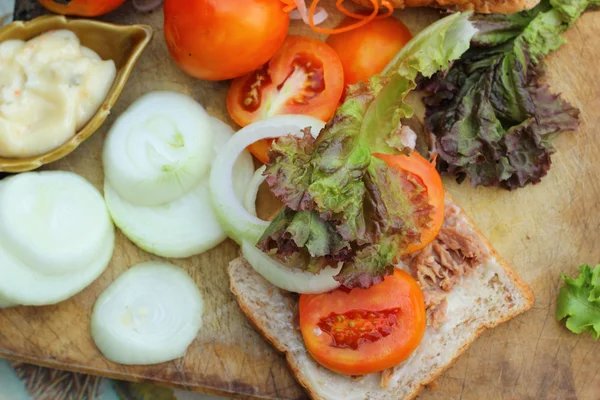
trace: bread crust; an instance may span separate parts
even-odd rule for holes
[[[440,8],[463,11],[472,10],[479,13],[493,13],[510,14],[535,7],[541,0],[386,0],[395,8],[401,9],[407,7],[431,7]],[[356,3],[369,8],[373,8],[371,0],[352,0]],[[378,0],[380,5],[382,0]]]
[[[499,254],[497,252],[488,239],[480,230],[469,215],[461,208],[459,206],[460,215],[466,220],[470,227],[474,230],[485,245],[489,249],[490,253],[497,261],[503,269],[510,277],[511,279],[516,285],[527,300],[526,307],[528,309],[532,307],[535,299],[533,292],[527,283],[524,282],[508,262]],[[449,192],[445,191],[445,197],[446,201],[456,204],[453,198]],[[505,322],[513,317],[509,318],[499,323]]]
[[[300,368],[297,364],[292,352],[286,350],[281,342],[270,334],[268,329],[265,329],[259,317],[245,302],[241,301],[243,295],[238,291],[238,287],[233,284],[233,280],[230,275],[230,289],[236,298],[240,308],[254,327],[279,353],[284,355],[291,371],[294,377],[305,390],[311,399],[318,400],[321,398],[313,390],[310,384],[305,380]],[[243,260],[244,264],[247,261]],[[231,275],[230,269],[229,274]],[[236,261],[235,259],[232,263]]]
[[[458,207],[459,214],[478,235],[489,251],[491,256],[495,258],[498,264],[505,272],[518,289],[525,300],[520,307],[515,307],[511,312],[489,324],[483,324],[477,328],[472,338],[463,344],[452,359],[444,365],[438,368],[432,375],[415,386],[414,390],[401,400],[410,400],[415,399],[423,388],[434,381],[455,363],[456,361],[477,338],[487,330],[495,327],[515,317],[531,308],[534,302],[534,294],[528,285],[520,279],[514,270],[497,252],[486,237],[481,232],[462,208]],[[230,289],[235,296],[241,309],[259,333],[275,347],[277,351],[284,354],[287,362],[295,378],[304,388],[312,400],[324,400],[314,389],[303,373],[298,360],[292,351],[288,351],[281,342],[266,329],[259,315],[247,304],[243,300],[244,295],[239,290],[232,277],[235,272],[232,265],[239,260],[234,260],[230,265],[228,272],[230,277]],[[451,195],[446,191],[446,203],[455,203]]]

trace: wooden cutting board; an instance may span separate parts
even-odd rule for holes
[[[599,59],[600,14],[588,13],[566,34],[569,42],[547,60],[551,85],[582,110],[579,132],[566,134],[554,141],[557,149],[549,175],[540,184],[513,192],[491,189],[475,189],[446,180],[447,188],[472,217],[498,250],[534,289],[537,301],[531,311],[483,335],[438,381],[439,390],[423,392],[421,399],[600,399],[600,345],[587,335],[575,336],[554,320],[555,302],[562,272],[573,275],[579,263],[600,263],[600,82]],[[158,258],[139,250],[118,232],[115,255],[106,272],[91,286],[73,298],[58,305],[45,307],[22,307],[0,311],[0,356],[47,366],[134,381],[148,381],[197,391],[251,398],[299,399],[307,397],[289,373],[284,360],[255,332],[240,311],[228,289],[226,266],[237,254],[237,246],[229,240],[201,256],[171,262],[184,268],[194,277],[206,300],[203,329],[183,359],[152,366],[129,367],[114,364],[104,359],[94,345],[89,331],[89,318],[95,299],[122,272],[135,263]],[[205,106],[209,113],[233,124],[226,114],[225,102],[228,82],[212,83],[195,80],[180,72],[169,57],[162,33],[162,11],[144,15],[135,13],[129,3],[103,19],[119,23],[147,23],[155,28],[154,40],[137,65],[121,98],[101,130],[71,155],[47,168],[76,171],[101,189],[103,180],[101,154],[104,137],[115,118],[139,96],[152,90],[174,90],[189,94]],[[423,9],[395,13],[415,33],[439,17],[436,11]],[[291,32],[312,35],[301,23],[293,23]],[[324,4],[331,9],[333,0]]]

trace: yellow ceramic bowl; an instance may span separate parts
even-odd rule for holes
[[[81,143],[92,135],[104,122],[121,93],[136,62],[149,43],[152,37],[152,28],[146,25],[118,25],[87,19],[70,19],[63,16],[52,15],[39,17],[28,22],[16,21],[0,29],[0,42],[13,39],[27,41],[50,30],[65,29],[72,31],[77,35],[83,45],[95,51],[103,59],[112,59],[115,63],[117,70],[117,75],[114,83],[102,105],[91,119],[75,136],[59,147],[49,152],[36,156],[24,158],[6,158],[0,157],[0,172],[18,172],[29,171],[64,157],[76,149]]]

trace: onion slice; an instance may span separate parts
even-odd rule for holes
[[[106,204],[115,223],[130,240],[143,250],[163,257],[184,258],[205,252],[225,240],[226,236],[217,219],[213,210],[208,187],[208,175],[196,187],[183,196],[171,202],[155,206],[141,206],[133,204],[122,198],[106,180],[104,189]],[[234,165],[233,182],[235,194],[238,199],[242,199],[253,174],[253,164],[251,156],[248,152],[243,152]],[[218,119],[211,117],[211,131],[214,138],[212,160],[225,144],[234,134],[233,129]]]
[[[240,244],[245,240],[251,243],[256,243],[270,223],[260,219],[245,209],[241,202],[235,194],[232,180],[235,162],[246,147],[260,140],[270,138],[276,138],[292,134],[299,137],[303,128],[310,127],[313,135],[317,135],[324,126],[324,122],[313,117],[301,115],[279,115],[267,119],[255,122],[241,129],[226,143],[221,152],[214,161],[210,177],[210,190],[214,208],[221,225],[228,236]]]
[[[39,273],[28,265],[15,258],[0,245],[0,273],[2,277],[0,284],[0,295],[8,302],[18,305],[27,305],[36,306],[56,304],[75,295],[87,287],[103,273],[109,264],[113,254],[115,241],[114,230],[109,233],[102,241],[102,247],[99,253],[94,255],[89,263],[81,266],[80,270],[61,275],[46,275]]]
[[[341,263],[337,268],[325,268],[318,274],[287,267],[276,261],[245,240],[242,244],[242,254],[249,264],[261,275],[272,284],[282,289],[292,292],[309,294],[327,292],[337,288],[341,285],[333,277],[339,273],[342,267]]]
[[[45,305],[58,303],[81,291],[95,280],[105,269],[111,260],[114,248],[114,228],[101,195],[95,187],[81,177],[71,172],[48,171],[24,173],[4,180],[0,187],[0,275],[0,295],[3,303],[27,305]]]
[[[184,195],[197,186],[209,169],[212,147],[212,140],[210,118],[202,106],[186,95],[174,92],[163,91],[149,93],[136,100],[116,121],[111,128],[105,142],[103,156],[105,178],[121,197],[136,205],[155,206],[172,201]]]
[[[141,365],[161,363],[182,357],[197,335],[202,325],[203,303],[202,295],[192,278],[182,269],[173,265],[161,262],[147,262],[132,267],[117,278],[99,297],[94,307],[91,323],[92,336],[97,346],[106,358],[117,363],[131,365]]]
[[[5,180],[0,190],[0,235],[2,246],[20,260],[41,274],[60,275],[74,271],[89,263],[94,255],[98,253],[103,245],[103,239],[114,226],[107,216],[105,204],[97,189],[83,178],[73,173],[60,171],[48,171],[50,172],[21,174]]]
[[[256,170],[253,176],[248,185],[248,187],[244,197],[244,208],[253,215],[257,216],[256,206],[256,202],[258,194],[259,189],[262,184],[266,179],[266,175],[263,175],[266,169],[266,165],[264,165]]]
[[[252,179],[254,172],[254,164],[252,156],[248,150],[243,150],[235,163],[233,169],[232,181],[235,194],[239,199],[243,199]],[[211,166],[220,152],[223,151],[228,141],[234,136],[235,132],[230,126],[221,120],[215,117],[211,117],[211,129],[213,136],[213,152],[210,160]],[[208,180],[209,176],[206,176],[206,183],[208,186]]]
[[[305,24],[309,24],[308,11],[306,5],[305,0],[295,0],[296,6],[297,8],[293,10],[289,13],[290,19],[295,20],[303,20]],[[316,26],[324,22],[328,18],[328,14],[326,10],[321,6],[317,6],[316,11],[313,17],[313,21]]]
[[[107,206],[116,225],[135,245],[147,252],[164,257],[175,258],[186,258],[207,251],[224,240],[226,236],[215,217],[213,212],[210,198],[206,184],[200,184],[193,190],[179,199],[172,202],[156,206],[137,206],[128,202],[119,196],[109,183],[105,181],[104,192]]]

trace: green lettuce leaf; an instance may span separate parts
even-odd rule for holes
[[[270,153],[266,171],[267,181],[275,195],[284,203],[285,207],[272,222],[258,243],[258,247],[274,256],[287,259],[299,255],[310,258],[304,268],[316,273],[324,266],[340,262],[344,265],[337,279],[348,287],[367,287],[382,280],[384,276],[393,272],[392,262],[409,244],[420,240],[419,232],[429,221],[430,208],[426,191],[421,182],[412,178],[409,174],[388,168],[384,162],[375,157],[374,153],[399,154],[406,150],[400,138],[401,121],[411,118],[413,111],[405,102],[406,96],[415,88],[417,75],[430,76],[440,69],[445,69],[467,49],[475,30],[469,19],[469,13],[455,13],[433,24],[408,43],[382,74],[349,87],[345,101],[315,140],[305,135],[300,138],[290,136],[278,139]]]
[[[431,25],[416,36],[405,46],[401,50],[386,67],[382,74],[387,80],[375,99],[370,105],[365,116],[361,129],[361,137],[371,149],[371,153],[378,153],[391,154],[400,152],[407,153],[407,148],[397,140],[402,119],[413,117],[414,112],[411,106],[405,102],[406,98],[416,87],[416,80],[419,75],[429,77],[439,71],[444,71],[448,69],[452,61],[458,59],[469,47],[470,40],[476,32],[475,26],[469,21],[470,13],[455,13]]]
[[[525,28],[531,23],[534,18],[542,12],[548,11],[552,6],[546,1],[541,3],[535,8],[512,14],[474,14],[470,19],[478,31],[473,40],[472,45],[479,47],[490,47],[499,45],[510,41],[520,36]]]
[[[310,128],[305,129],[301,138],[297,138],[292,136],[285,136],[273,143],[269,152],[269,157],[272,161],[269,167],[269,172],[266,179],[272,190],[275,196],[279,198],[293,210],[303,210],[310,206],[311,200],[308,190],[312,169],[310,163],[314,149],[314,139],[310,132]]]
[[[313,211],[303,211],[295,214],[287,229],[291,239],[298,247],[307,249],[311,257],[324,257],[330,255],[337,255],[344,247],[345,243],[342,238],[331,225],[319,217],[319,214]]]
[[[315,146],[315,153],[310,163],[313,169],[309,189],[316,211],[330,215],[335,214],[339,221],[353,225],[352,233],[346,240],[366,241],[361,204],[365,193],[362,179],[371,159],[371,154],[368,147],[363,144],[360,139],[360,131],[367,108],[375,97],[375,92],[379,90],[380,81],[374,78],[368,83],[359,83],[348,90],[347,98],[343,105],[337,110],[333,118],[326,126],[317,139]]]
[[[460,13],[456,12],[438,21],[421,31],[408,43],[404,46],[389,64],[385,68],[382,74],[387,76],[398,74],[413,82],[419,74],[428,77],[440,71],[447,70],[453,61],[458,59],[469,49],[471,40],[478,30],[470,20],[471,13]]]
[[[566,327],[577,335],[585,331],[593,335],[597,341],[600,336],[600,264],[592,268],[588,265],[582,265],[579,267],[580,275],[575,279],[562,275],[562,278],[565,284],[561,289],[557,300],[556,319],[560,321],[566,318]]]
[[[591,6],[600,6],[600,0],[550,0],[551,5],[555,8],[556,11],[562,14],[562,19],[567,22],[570,26]]]
[[[400,134],[401,123],[403,119],[410,118],[413,114],[413,108],[405,102],[406,95],[416,88],[415,82],[407,79],[399,74],[394,74],[373,102],[369,106],[366,112],[360,135],[364,144],[370,149],[371,153],[381,153],[388,154],[397,152],[408,153],[408,148],[398,139]],[[372,132],[377,132],[380,134],[368,134]]]
[[[499,186],[510,190],[539,182],[548,172],[553,152],[552,139],[562,132],[576,130],[579,122],[579,111],[559,96],[552,93],[545,83],[544,57],[561,46],[566,40],[560,35],[573,24],[583,11],[600,0],[580,0],[576,1],[544,0],[534,9],[511,15],[476,15],[471,19],[479,31],[473,39],[471,48],[446,72],[420,82],[420,88],[433,93],[430,97],[425,98],[427,109],[425,121],[428,128],[436,137],[436,148],[439,153],[438,168],[441,172],[456,176],[459,182],[468,177],[473,185]]]
[[[393,261],[394,256],[397,252],[397,247],[393,241],[385,239],[376,244],[369,245],[358,251],[352,260],[346,263],[335,279],[340,282],[343,286],[353,288],[357,287],[362,288],[367,288],[371,286],[382,282],[385,276],[392,274],[394,270]]]

